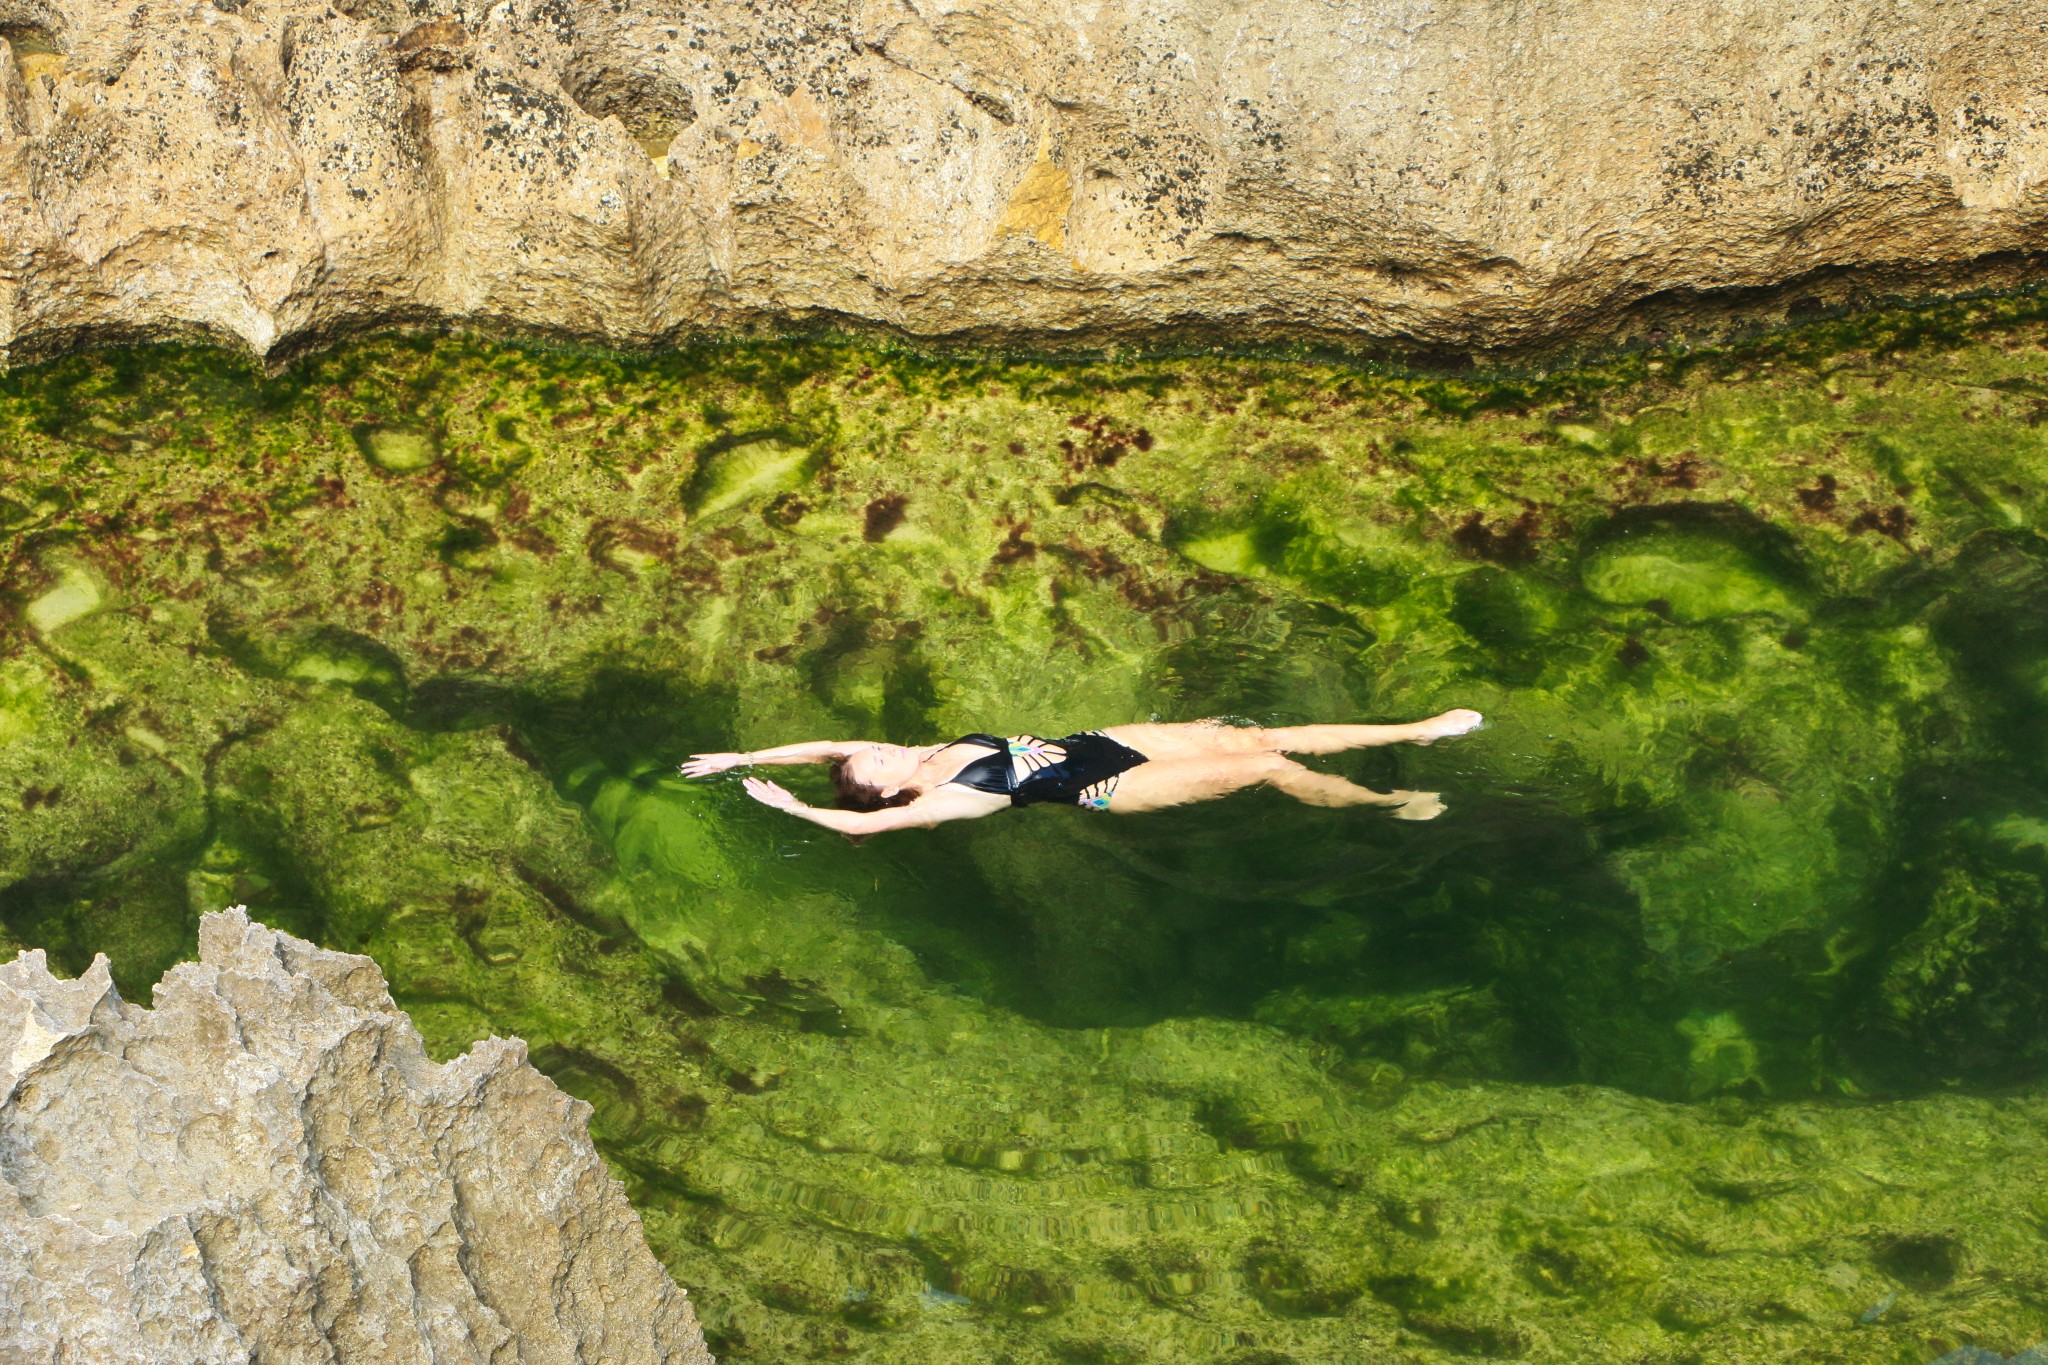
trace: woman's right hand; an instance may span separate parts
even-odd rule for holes
[[[744,753],[714,753],[693,755],[678,767],[680,772],[686,778],[706,777],[735,768],[748,765],[751,761],[751,755]]]
[[[750,777],[743,780],[742,787],[750,797],[772,808],[795,813],[807,810],[804,803],[792,793],[772,782],[763,779]]]

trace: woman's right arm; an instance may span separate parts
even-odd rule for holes
[[[1010,806],[1009,798],[952,786],[922,795],[908,805],[873,811],[857,811],[810,807],[777,784],[758,777],[748,777],[742,782],[747,794],[763,804],[850,837],[860,838],[894,830],[932,827],[949,821],[981,818]]]
[[[743,753],[715,753],[693,755],[679,767],[684,777],[708,776],[737,767],[753,765],[783,765],[828,762],[845,758],[868,745],[871,741],[814,741]]]

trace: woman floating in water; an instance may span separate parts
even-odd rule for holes
[[[1252,786],[1269,785],[1307,804],[1330,807],[1382,806],[1400,819],[1430,820],[1445,808],[1437,793],[1406,791],[1379,793],[1295,763],[1287,754],[1324,754],[1395,743],[1425,744],[1469,732],[1482,722],[1478,712],[1460,709],[1407,725],[1326,724],[1262,729],[1214,722],[1121,725],[1053,740],[971,734],[947,744],[920,748],[858,741],[814,741],[753,752],[696,755],[680,767],[686,777],[702,777],[744,765],[830,762],[845,809],[810,808],[778,784],[749,776],[743,786],[754,799],[845,835],[860,836],[986,816],[1004,808],[1050,802],[1125,815],[1209,800]]]

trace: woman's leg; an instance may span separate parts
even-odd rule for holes
[[[1220,798],[1252,786],[1269,785],[1305,803],[1328,807],[1371,805],[1391,808],[1398,819],[1428,819],[1441,812],[1443,805],[1434,793],[1404,792],[1378,793],[1335,776],[1318,773],[1271,751],[1150,761],[1119,775],[1107,809],[1120,814],[1140,813]]]
[[[1285,752],[1323,754],[1396,743],[1430,744],[1435,740],[1469,732],[1482,722],[1477,711],[1458,709],[1419,722],[1397,725],[1330,724],[1269,728],[1229,725],[1210,720],[1187,723],[1149,723],[1108,727],[1101,732],[1156,761]]]
[[[1273,752],[1275,747],[1264,739],[1268,732],[1256,727],[1229,725],[1214,719],[1182,723],[1143,723],[1106,727],[1102,733],[1155,761],[1170,761],[1237,756]]]
[[[1376,806],[1388,808],[1396,819],[1427,820],[1441,814],[1445,807],[1438,793],[1398,790],[1388,793],[1375,792],[1341,777],[1317,772],[1289,760],[1290,771],[1279,772],[1268,783],[1305,804],[1325,807]]]
[[[1322,754],[1397,743],[1429,744],[1437,740],[1467,733],[1481,724],[1483,717],[1476,711],[1458,708],[1418,722],[1396,725],[1322,724],[1267,729],[1262,731],[1269,747],[1280,752]]]

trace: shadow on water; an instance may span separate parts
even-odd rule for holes
[[[1871,868],[1843,912],[1761,942],[1658,952],[1647,940],[1642,889],[1616,870],[1692,837],[1683,805],[1626,803],[1588,810],[1540,773],[1544,752],[1508,753],[1478,737],[1426,751],[1385,748],[1316,761],[1372,787],[1442,786],[1453,814],[1429,825],[1303,807],[1269,792],[1129,820],[1050,808],[853,845],[747,805],[731,778],[681,785],[669,774],[682,756],[732,745],[741,693],[620,655],[535,685],[466,673],[407,680],[389,651],[334,628],[306,626],[270,642],[216,625],[214,634],[243,668],[345,686],[415,734],[489,732],[581,808],[707,801],[753,831],[765,858],[727,855],[712,874],[670,849],[652,865],[679,886],[721,884],[759,919],[791,901],[828,896],[912,954],[931,981],[1059,1028],[1139,1027],[1175,1017],[1249,1018],[1426,1076],[1608,1083],[1668,1096],[1728,1087],[1797,1092],[1841,1064],[1900,1091],[1949,1078],[2001,1085],[2039,1073],[2048,1011],[2025,966],[2048,963],[2032,914],[2048,849],[2048,801],[2030,755],[2044,738],[2048,573],[2038,537],[1980,535],[1942,575],[1915,570],[1874,597],[1796,609],[1848,688],[1859,688],[1859,642],[1920,618],[1955,661],[1971,720],[2020,741],[1986,751],[1950,716],[1930,718],[1923,746],[1970,752],[1968,766],[1923,764],[1900,790],[1899,845],[1835,811],[1836,832]],[[1682,507],[1605,522],[1582,540],[1577,575],[1483,567],[1460,578],[1449,615],[1475,644],[1470,668],[1532,689],[1602,634],[1617,602],[1653,598],[1640,631],[1708,632],[1813,591],[1783,536],[1737,509]],[[139,989],[191,948],[193,885],[219,880],[200,901],[243,901],[289,930],[323,937],[322,898],[275,853],[196,835],[176,852],[92,876],[21,881],[0,893],[0,922],[74,971],[111,946],[123,985]],[[1299,722],[1304,695],[1344,714],[1363,711],[1372,633],[1333,605],[1296,599],[1274,611],[1224,592],[1200,605],[1202,619],[1245,627],[1201,630],[1160,649],[1155,667],[1192,713]],[[916,639],[868,607],[834,613],[798,669],[844,731],[926,741],[942,685]],[[1689,756],[1688,781],[1707,791],[1754,782],[1760,759],[1734,729]],[[741,988],[753,1007],[809,1021],[797,981]],[[1700,1039],[1740,1017],[1731,1072],[1700,1071]],[[831,802],[822,769],[788,768],[775,775],[812,800]],[[1623,688],[1643,685],[1625,644],[1611,670]],[[1963,958],[1943,946],[1960,923],[1977,935]],[[617,855],[618,827],[593,815]]]
[[[1138,1027],[1176,1016],[1254,1018],[1352,1050],[1393,1057],[1422,1075],[1613,1081],[1650,1088],[1674,1086],[1674,996],[1655,985],[1628,890],[1604,867],[1594,833],[1543,795],[1491,794],[1452,764],[1436,763],[1459,787],[1456,817],[1425,825],[1305,807],[1266,791],[1130,820],[1052,807],[854,845],[746,805],[729,777],[688,786],[667,775],[684,755],[729,747],[733,695],[626,668],[602,667],[570,691],[545,695],[425,686],[414,695],[412,718],[439,726],[501,725],[567,799],[616,807],[622,787],[653,806],[689,795],[757,824],[779,854],[724,872],[761,918],[803,897],[834,896],[917,956],[922,972],[955,989],[1061,1028]],[[1252,651],[1209,668],[1203,684],[1235,711],[1287,692],[1285,671],[1315,662],[1296,652],[1281,660]],[[1417,763],[1454,757],[1448,747],[1431,755],[1380,750],[1323,763],[1380,789],[1401,785]],[[810,800],[832,801],[821,769],[791,766],[773,774]],[[919,734],[883,719],[881,732],[910,741]],[[1174,663],[1183,680],[1192,674],[1184,650]]]

